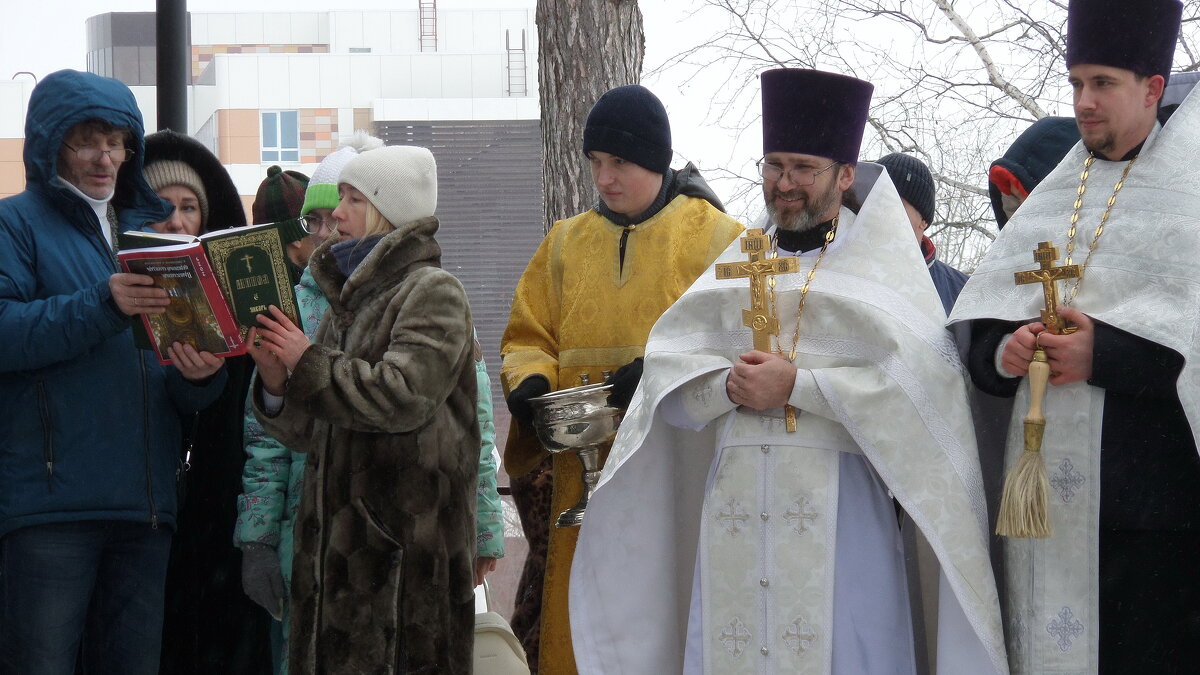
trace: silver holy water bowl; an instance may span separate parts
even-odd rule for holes
[[[600,383],[583,385],[550,393],[530,400],[534,408],[534,427],[541,443],[550,453],[576,452],[583,466],[582,479],[585,491],[577,504],[561,513],[557,518],[556,527],[581,526],[588,501],[600,477],[599,449],[601,445],[613,441],[624,411],[606,404],[613,385]]]

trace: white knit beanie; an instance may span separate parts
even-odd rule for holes
[[[344,167],[338,180],[339,184],[347,184],[359,190],[394,227],[422,218],[433,216],[437,205],[437,176],[435,159],[429,149],[414,146],[390,146],[359,153]]]
[[[321,208],[335,209],[338,204],[337,183],[342,170],[358,153],[383,147],[384,143],[381,139],[372,136],[364,130],[357,130],[351,137],[343,140],[339,148],[325,157],[311,176],[306,192],[301,215],[306,215],[314,209]]]

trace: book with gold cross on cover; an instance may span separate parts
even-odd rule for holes
[[[799,259],[795,257],[768,257],[770,239],[760,227],[747,230],[741,241],[741,250],[748,255],[748,260],[743,262],[717,263],[716,268],[716,279],[748,278],[750,283],[751,308],[743,310],[743,325],[752,329],[754,350],[772,353],[772,337],[779,334],[779,322],[767,299],[767,279],[773,275],[799,272]],[[793,433],[796,429],[795,409],[789,405],[785,407],[787,430]]]
[[[257,326],[257,314],[267,314],[270,304],[279,307],[297,326],[301,326],[297,301],[290,275],[285,240],[291,241],[304,232],[291,230],[300,226],[295,220],[216,230],[197,236],[135,231],[120,232],[118,258],[124,271],[153,276],[156,285],[167,290],[171,303],[164,313],[140,316],[133,324],[135,344],[141,348],[154,350],[162,363],[170,363],[166,348],[174,341],[190,344],[199,351],[208,351],[220,357],[245,354],[245,340],[250,327]]]

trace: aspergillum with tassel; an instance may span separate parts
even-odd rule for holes
[[[1024,450],[1005,480],[997,521],[996,533],[1002,536],[1024,538],[1046,538],[1052,536],[1053,530],[1049,515],[1049,483],[1041,450],[1046,421],[1042,406],[1051,369],[1046,354],[1038,344],[1029,367],[1030,405],[1024,420]],[[1047,330],[1054,334],[1067,334],[1075,331],[1057,312],[1058,302],[1057,282],[1063,279],[1078,278],[1082,272],[1079,265],[1054,266],[1059,253],[1051,242],[1040,242],[1034,253],[1034,260],[1039,263],[1039,269],[1014,273],[1017,285],[1042,283],[1045,303],[1041,313],[1041,319]]]

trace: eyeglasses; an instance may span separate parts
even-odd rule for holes
[[[791,183],[798,187],[805,187],[815,184],[816,177],[834,167],[839,163],[835,161],[820,170],[809,167],[795,167],[785,170],[783,166],[773,162],[769,162],[761,158],[756,164],[761,177],[766,181],[778,182],[785,174]]]
[[[333,217],[329,216],[323,218],[313,214],[307,214],[300,219],[306,232],[312,235],[330,234],[336,228],[337,222]]]
[[[134,155],[135,151],[129,148],[123,147],[119,147],[106,150],[102,150],[96,147],[82,147],[76,148],[64,142],[63,146],[74,152],[78,159],[85,162],[93,162],[97,161],[104,155],[108,155],[112,162],[122,162]]]

